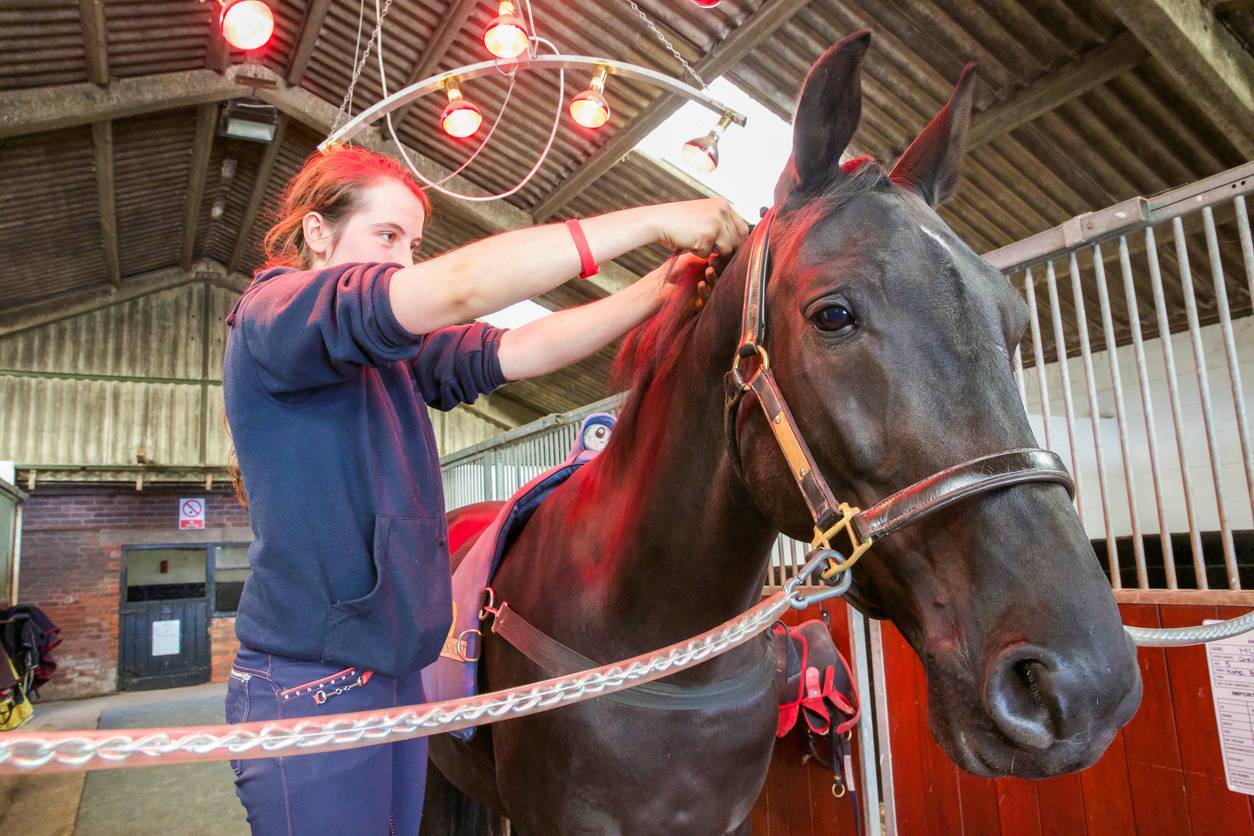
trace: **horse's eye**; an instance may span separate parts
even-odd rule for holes
[[[852,313],[844,305],[834,304],[823,307],[815,312],[811,318],[815,326],[820,330],[834,333],[848,330],[855,326],[855,321]]]

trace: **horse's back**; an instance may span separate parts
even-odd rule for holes
[[[451,557],[451,569],[455,571],[461,560],[470,547],[495,519],[504,505],[505,501],[486,501],[460,507],[448,512],[446,516],[448,528],[448,544]]]

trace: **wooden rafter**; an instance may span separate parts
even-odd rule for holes
[[[227,264],[228,271],[235,272],[239,267],[250,239],[250,234],[270,185],[274,165],[285,136],[288,119],[287,115],[280,115],[278,124],[274,138],[267,147],[255,176],[252,193],[246,206],[241,224],[232,254]]]
[[[1058,108],[1063,104],[1105,83],[1144,62],[1150,56],[1133,33],[1125,31],[1085,54],[1075,61],[1039,79],[1025,88],[975,114],[968,135],[968,147],[976,147]]]
[[[1197,105],[1245,157],[1254,157],[1254,58],[1230,32],[1216,21],[1214,13],[1195,0],[1104,0],[1126,27],[1132,31],[1161,66],[1194,96]]]
[[[198,227],[205,182],[207,178],[218,115],[218,105],[214,103],[199,105],[188,185],[179,262],[185,269],[190,269]]]
[[[80,17],[82,29],[88,78],[94,84],[103,86],[109,83],[109,67],[104,9],[104,0],[79,0]]]
[[[299,85],[307,69],[326,16],[331,4],[331,0],[313,0],[303,22],[300,37],[292,56],[287,74],[288,84]]]
[[[112,123],[106,121],[92,123],[94,160],[96,177],[99,221],[101,229],[103,249],[110,284],[116,289],[121,288],[121,277],[117,230]]]
[[[618,133],[595,152],[556,190],[534,210],[536,221],[547,220],[611,168],[646,136],[682,106],[686,100],[681,96],[665,94],[658,97],[632,120],[630,127]],[[707,82],[729,70],[753,49],[765,41],[806,4],[806,0],[769,0],[737,27],[702,60],[694,68]]]

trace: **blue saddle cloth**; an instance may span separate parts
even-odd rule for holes
[[[421,671],[426,701],[433,702],[468,697],[477,693],[477,661],[480,654],[481,638],[479,613],[483,602],[484,590],[489,585],[504,553],[536,509],[550,493],[603,449],[616,420],[607,413],[595,413],[585,418],[567,457],[562,463],[540,474],[525,485],[504,504],[493,521],[479,536],[452,575],[453,622],[440,657]],[[474,735],[475,727],[449,732],[458,739],[469,740]]]

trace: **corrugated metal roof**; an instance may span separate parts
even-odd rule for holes
[[[1137,57],[1108,81],[972,149],[958,197],[942,214],[977,251],[989,250],[1047,228],[1081,212],[1193,180],[1242,162],[1238,142],[1213,123],[1191,89],[1139,47],[1105,7],[1080,0],[919,0],[813,0],[731,68],[728,77],[781,116],[789,117],[801,80],[815,58],[834,41],[858,27],[871,28],[876,36],[864,68],[864,110],[856,148],[891,161],[942,103],[966,60],[978,60],[977,110],[1003,105],[1114,44]],[[19,268],[0,274],[0,292],[7,305],[18,306],[109,286],[100,226],[91,129],[83,126],[0,140],[0,256]],[[113,127],[117,239],[123,279],[178,262],[197,110],[185,107],[116,121]],[[322,135],[292,120],[268,181],[257,222],[241,229],[266,145],[215,137],[197,223],[193,256],[228,263],[242,234],[247,239],[239,269],[247,273],[257,266],[267,210]],[[216,4],[190,0],[109,0],[104,8],[108,74],[114,80],[207,68],[217,55]],[[0,0],[0,91],[82,84],[89,76],[79,3],[68,0]],[[626,3],[574,3],[540,0],[534,4],[536,28],[568,52],[608,55],[682,76],[683,70]],[[530,168],[548,135],[557,94],[555,73],[522,73],[492,144],[462,173],[468,188],[494,192],[511,186]],[[563,113],[551,155],[531,181],[508,201],[524,213],[538,206],[656,98],[655,89],[613,77],[607,90],[614,117],[601,133],[580,132]],[[332,0],[299,83],[307,91],[337,107],[348,84],[353,56],[373,28],[373,3]],[[628,205],[701,196],[692,185],[633,153],[559,208],[555,217],[595,214]],[[639,2],[686,59],[697,64],[764,5],[764,0],[726,0],[710,11],[676,0]],[[394,0],[385,31],[385,59],[391,89],[403,84],[420,63],[453,3],[442,0]],[[606,356],[543,379],[510,386],[511,395],[541,410],[565,410],[605,393]],[[434,127],[443,100],[431,95],[409,110],[398,129],[405,142],[446,167],[458,167],[475,146],[451,141]],[[229,51],[228,61],[256,60],[286,77],[303,34],[308,0],[271,0],[278,27],[270,45],[250,55]],[[483,60],[481,36],[494,4],[476,3],[436,68]],[[426,254],[442,252],[493,232],[452,212],[437,211],[423,248]],[[490,125],[504,98],[507,79],[487,77],[464,85]],[[1254,40],[1254,10],[1220,3],[1217,22],[1249,49]],[[374,103],[381,91],[373,56],[362,73],[352,110]],[[597,295],[587,284],[569,283],[542,300],[553,307],[579,303]],[[619,263],[641,274],[666,256],[655,248],[626,255]],[[1231,288],[1234,309],[1249,305],[1244,287]],[[587,81],[571,73],[566,99]],[[221,218],[210,217],[216,199],[226,201]],[[236,167],[229,183],[221,175],[228,160]],[[1195,279],[1201,293],[1209,280],[1200,274]],[[724,160],[724,165],[753,165],[753,161]]]

